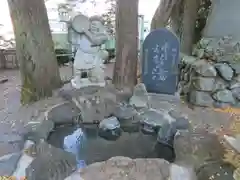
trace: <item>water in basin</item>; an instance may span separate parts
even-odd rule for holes
[[[122,132],[121,136],[117,140],[113,141],[106,140],[98,136],[98,129],[97,125],[95,126],[92,125],[88,127],[86,125],[82,129],[84,133],[85,137],[84,138],[83,145],[78,145],[76,150],[75,155],[86,162],[87,165],[96,162],[104,161],[112,157],[117,156],[123,156],[133,158],[156,158],[159,156],[154,150],[156,143],[156,137],[142,134],[143,133],[132,133]],[[79,128],[72,126],[62,126],[56,128],[55,131],[50,134],[48,141],[51,144],[56,147],[64,149],[64,138],[74,133]]]

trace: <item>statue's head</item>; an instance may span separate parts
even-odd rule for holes
[[[90,31],[93,33],[97,33],[95,34],[100,33],[104,30],[104,20],[99,16],[93,16],[91,17],[90,18]]]

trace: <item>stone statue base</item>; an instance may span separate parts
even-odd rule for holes
[[[96,86],[105,87],[106,84],[104,80],[104,82],[98,82],[94,83],[96,82],[91,82],[88,78],[84,78],[78,79],[76,76],[75,78],[71,80],[71,82],[72,86],[76,89],[79,89],[85,87],[92,86]]]

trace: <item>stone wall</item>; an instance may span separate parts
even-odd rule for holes
[[[191,104],[200,106],[211,107],[215,107],[219,108],[231,106],[240,107],[240,42],[236,42],[230,37],[224,37],[220,39],[203,38],[196,46],[193,51],[193,56],[182,56],[182,59],[180,67],[180,82],[181,92],[187,99]]]

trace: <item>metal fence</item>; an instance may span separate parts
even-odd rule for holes
[[[0,49],[0,69],[15,69],[19,68],[19,65],[16,54],[16,50],[14,49],[10,49],[4,50],[6,49]]]

